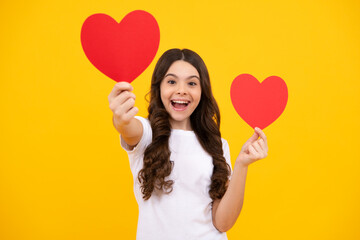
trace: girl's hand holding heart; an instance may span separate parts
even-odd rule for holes
[[[134,106],[135,102],[135,94],[131,92],[133,88],[129,83],[125,82],[116,83],[108,97],[109,102],[109,106],[113,113],[113,121],[116,128],[118,129],[123,126],[129,124],[130,122],[138,112],[138,108]]]
[[[268,148],[267,139],[264,133],[261,129],[256,127],[255,130],[254,134],[249,138],[243,146],[236,160],[236,164],[240,164],[246,167],[252,163],[258,160],[262,159],[266,157],[268,152]]]
[[[140,140],[143,133],[143,128],[140,120],[136,119],[135,116],[138,112],[138,108],[134,106],[136,95],[130,91],[133,91],[133,87],[127,82],[117,82],[108,97],[109,102],[109,106],[113,113],[113,123],[115,128],[121,135],[125,142],[129,145],[129,149],[131,149],[138,144]]]

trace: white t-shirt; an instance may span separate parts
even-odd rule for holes
[[[137,231],[137,240],[223,240],[227,239],[226,233],[219,232],[214,226],[212,222],[212,200],[209,195],[211,180],[213,169],[212,157],[201,147],[194,132],[176,129],[172,129],[169,141],[169,146],[171,153],[170,160],[174,162],[173,168],[170,176],[164,180],[170,179],[174,181],[172,193],[168,194],[161,192],[153,192],[149,200],[143,199],[138,178],[138,173],[143,167],[143,158],[145,149],[152,142],[152,131],[148,119],[136,116],[141,122],[143,126],[143,135],[137,146],[132,151],[121,137],[121,146],[127,151],[134,182],[134,192],[139,208],[139,213]],[[227,141],[222,139],[224,156],[231,168],[229,147]]]

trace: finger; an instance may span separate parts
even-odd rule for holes
[[[245,142],[247,143],[251,143],[257,140],[259,136],[260,135],[256,132],[254,132],[254,134]]]
[[[261,139],[262,138],[265,142],[266,144],[267,142],[267,138],[265,134],[260,128],[256,127],[255,128],[256,133],[257,132]]]
[[[264,151],[260,145],[258,141],[256,141],[252,143],[252,145],[257,152],[259,152],[259,153]]]
[[[259,154],[251,144],[249,147],[249,152],[252,156],[253,158],[258,159],[259,158]]]
[[[117,119],[118,117],[120,121],[121,121],[125,122],[130,119],[127,117],[127,113],[134,107],[135,101],[133,98],[129,98],[129,99],[124,102],[124,103],[120,105],[114,110],[114,115],[115,115]]]
[[[126,101],[131,98],[135,100],[136,98],[135,94],[131,92],[127,91],[124,91],[122,92],[117,96],[113,99],[113,102],[117,104],[122,104]]]
[[[135,104],[135,100],[132,98],[130,98],[126,100],[122,105],[123,109],[125,110],[124,113],[128,113],[134,106]]]
[[[131,119],[135,117],[134,116],[138,113],[138,108],[136,107],[131,108],[127,113],[126,113],[122,115],[121,120],[124,123],[130,122]]]
[[[252,159],[257,160],[259,160],[264,158],[268,155],[265,152],[260,149],[261,150],[256,149],[252,144],[249,148],[250,153],[252,157]]]
[[[262,138],[258,140],[258,141],[260,145],[264,151],[268,152],[268,146]]]
[[[115,110],[123,104],[129,99],[133,99],[135,102],[136,95],[128,91],[123,91],[123,92],[110,101],[110,108],[113,112]]]
[[[134,107],[130,109],[126,114],[130,119],[132,118],[138,113],[139,109],[136,107]]]
[[[131,84],[127,82],[122,81],[124,82],[119,82],[114,85],[114,88],[120,90],[134,91],[133,90],[133,88]]]
[[[258,153],[257,157],[258,159],[262,159],[266,157],[267,157],[267,151],[266,151],[263,149],[262,148],[260,145],[259,141],[256,141],[256,142],[252,144],[252,145],[257,152]]]
[[[258,139],[259,136],[258,133],[254,132],[252,136],[245,142],[241,149],[241,151],[247,152],[248,154],[248,146]]]
[[[115,84],[113,88],[108,97],[109,101],[113,98],[120,94],[123,91],[132,91],[133,89],[133,88],[130,83],[124,82],[117,82],[119,83]]]

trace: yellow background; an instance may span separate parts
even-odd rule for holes
[[[144,96],[148,92],[152,72],[156,61],[165,50],[175,47],[192,49],[200,54],[208,66],[214,90],[222,115],[222,136],[229,141],[233,163],[242,145],[252,134],[252,130],[236,113],[230,101],[230,84],[238,74],[249,73],[261,81],[272,74],[284,78],[289,90],[289,100],[285,110],[278,120],[265,129],[269,144],[269,157],[249,166],[244,206],[236,225],[227,233],[230,239],[360,239],[360,165],[359,161],[360,83],[360,1],[193,1],[68,1],[1,1],[0,6],[1,33],[0,44],[0,112],[0,239],[8,240],[109,239],[135,239],[138,209],[132,190],[132,178],[126,153],[120,148],[118,135],[113,126],[107,97],[115,83],[92,66],[83,52],[80,41],[81,26],[87,17],[95,13],[106,13],[118,21],[131,11],[141,9],[150,12],[159,22],[161,37],[159,50],[152,64],[133,83],[141,116],[147,116]]]

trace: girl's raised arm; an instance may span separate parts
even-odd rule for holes
[[[223,199],[218,199],[213,202],[213,207],[212,211],[213,217],[213,225],[221,232],[226,232],[234,225],[241,211],[243,205],[244,197],[245,185],[248,167],[250,164],[266,157],[268,152],[267,138],[264,132],[258,128],[256,128],[254,133],[243,146],[236,160],[230,182],[229,182],[227,190],[222,198]]]
[[[120,133],[122,137],[129,146],[136,146],[139,142],[142,136],[143,130],[142,124],[139,120],[133,117],[138,113],[138,108],[134,106],[135,102],[135,94],[131,92],[133,88],[129,83],[125,82],[118,82],[114,87],[108,97],[109,102],[109,106],[113,113],[113,122],[115,129]]]

